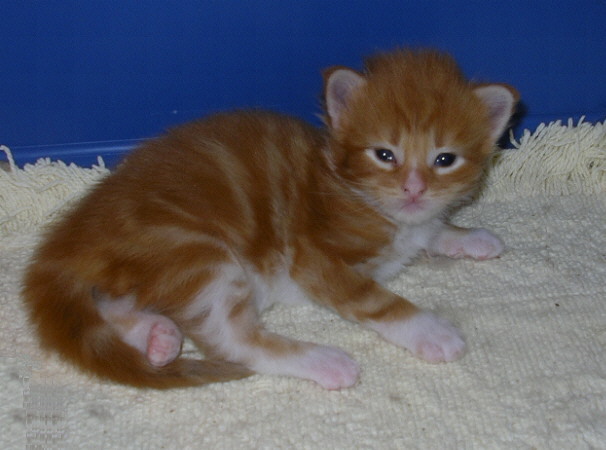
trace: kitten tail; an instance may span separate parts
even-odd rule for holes
[[[185,359],[181,357],[162,367],[155,367],[150,364],[145,356],[122,340],[118,334],[100,315],[94,302],[92,286],[76,281],[60,271],[39,262],[31,266],[24,280],[23,296],[29,311],[30,320],[37,330],[43,347],[47,350],[56,350],[65,358],[88,373],[108,380],[141,388],[165,389],[194,386],[244,378],[254,373],[242,366],[223,361]]]

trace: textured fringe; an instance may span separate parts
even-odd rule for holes
[[[518,143],[512,136],[511,143],[514,148],[497,152],[490,167],[482,197],[486,200],[497,200],[501,198],[524,197],[539,195],[596,194],[606,192],[606,122],[593,124],[584,122],[582,117],[577,125],[570,118],[567,125],[562,125],[560,121],[539,125],[534,133],[526,130]]]
[[[14,233],[37,228],[51,219],[73,201],[81,197],[84,192],[109,173],[101,157],[98,158],[98,164],[90,168],[82,168],[73,164],[67,165],[61,161],[52,162],[49,158],[40,159],[34,164],[26,164],[22,169],[17,167],[12,156],[10,149],[5,146],[0,146],[0,150],[6,154],[8,161],[8,170],[0,170],[0,236],[4,236]]]
[[[533,134],[527,129],[518,143],[512,136],[511,143],[514,148],[497,152],[492,162],[481,198],[487,201],[541,195],[597,194],[606,192],[606,122],[593,124],[584,122],[582,117],[575,127],[571,118],[565,126],[560,121],[540,125]],[[26,164],[22,170],[15,165],[11,152],[6,146],[0,146],[0,150],[6,154],[9,164],[9,171],[0,170],[0,235],[5,235],[26,229],[34,229],[47,222],[74,200],[80,197],[84,192],[109,173],[102,159],[98,158],[98,164],[90,168],[82,168],[72,164],[68,166],[61,161],[52,162],[47,158],[38,160],[34,165]]]

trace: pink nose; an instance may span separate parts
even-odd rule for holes
[[[425,181],[418,171],[412,170],[409,175],[403,186],[404,192],[413,200],[417,199],[423,195],[427,189],[427,186]]]

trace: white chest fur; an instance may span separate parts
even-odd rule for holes
[[[410,264],[420,251],[427,248],[442,226],[442,222],[437,219],[431,222],[418,225],[403,225],[395,234],[391,246],[386,247],[379,256],[375,257],[358,267],[362,272],[366,272],[374,279],[379,282],[384,282],[394,277],[402,271],[406,265]]]

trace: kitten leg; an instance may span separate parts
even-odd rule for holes
[[[319,345],[307,342],[292,340],[262,330],[259,335],[263,335],[263,350],[253,349],[254,360],[249,363],[248,367],[259,373],[291,376],[310,380],[329,390],[335,390],[352,386],[357,382],[359,375],[359,365],[347,353],[335,347]]]
[[[166,316],[136,309],[132,298],[126,297],[118,299],[107,299],[96,302],[102,316],[113,328],[117,330],[123,341],[135,348],[145,355],[150,363],[156,367],[160,367],[168,364],[176,359],[180,353],[183,341],[183,335],[175,323]]]
[[[386,340],[409,350],[416,356],[430,362],[447,362],[455,360],[462,356],[465,350],[465,343],[460,333],[453,325],[430,312],[424,311],[405,299],[387,290],[374,281],[353,270],[343,262],[328,255],[314,254],[311,246],[307,245],[301,251],[299,265],[292,275],[310,295],[320,303],[332,309],[346,319],[356,321],[377,332]],[[308,258],[312,264],[302,265],[302,261]]]
[[[337,389],[349,387],[355,384],[358,378],[359,370],[357,363],[348,355],[339,349],[291,339],[266,331],[260,323],[253,296],[254,289],[240,281],[219,278],[202,292],[193,303],[202,306],[199,317],[190,319],[199,323],[195,330],[191,330],[190,336],[205,352],[209,358],[218,358],[243,365],[258,373],[291,376],[311,380],[328,389]],[[231,291],[226,291],[226,283],[230,283],[232,287]],[[221,298],[208,298],[221,292]]]
[[[483,228],[467,229],[445,224],[435,239],[431,241],[427,249],[430,255],[444,255],[453,258],[462,258],[467,257],[479,260],[485,260],[497,257],[503,252],[504,245],[500,238]]]

